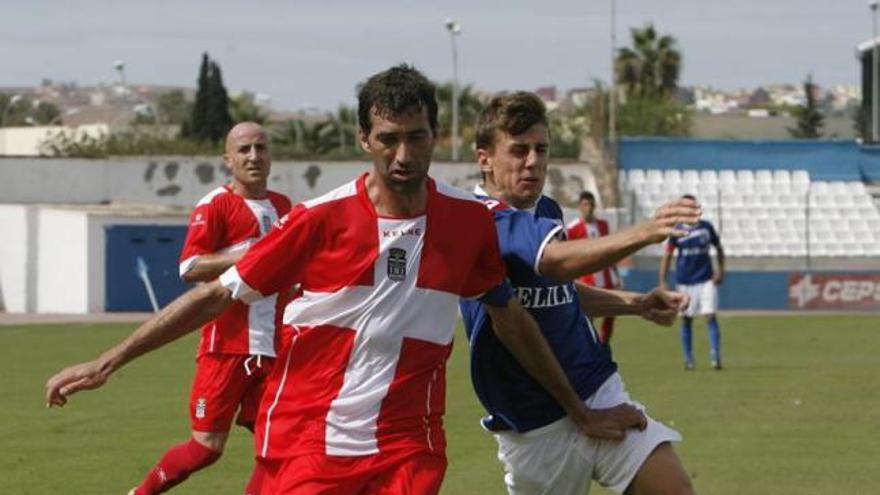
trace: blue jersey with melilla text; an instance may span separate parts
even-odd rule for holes
[[[562,211],[551,198],[542,197],[533,213],[514,209],[494,199],[481,197],[494,214],[501,252],[506,265],[508,278],[519,301],[535,319],[571,383],[581,398],[586,399],[596,391],[617,368],[611,357],[610,348],[599,341],[590,321],[581,309],[574,282],[561,283],[537,274],[538,262],[545,246],[552,240],[565,238],[565,231],[562,227]],[[489,414],[482,423],[490,431],[510,430],[525,432],[547,425],[565,416],[565,412],[540,384],[532,379],[496,336],[483,305],[473,300],[461,300],[460,305],[471,348],[471,376],[476,393]]]
[[[688,231],[685,236],[677,238],[670,238],[668,248],[670,252],[677,249],[678,253],[676,264],[676,282],[680,284],[689,285],[702,283],[709,280],[713,277],[713,270],[710,252],[711,246],[720,246],[720,240],[712,224],[705,220],[700,220],[694,225],[680,225],[676,228]]]

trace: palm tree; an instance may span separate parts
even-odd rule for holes
[[[682,57],[675,38],[669,35],[659,36],[653,24],[649,23],[643,28],[631,28],[632,48],[624,47],[619,49],[616,62],[616,77],[628,95],[636,97],[667,97],[672,95],[676,89],[682,63]]]

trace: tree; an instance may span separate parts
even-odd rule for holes
[[[187,125],[183,126],[183,136],[193,139],[216,142],[224,138],[227,132],[232,126],[232,119],[229,112],[229,101],[227,92],[222,80],[222,75],[219,65],[210,59],[207,53],[204,52],[200,68],[197,91],[191,117]]]
[[[654,25],[649,23],[644,28],[631,28],[632,47],[619,48],[615,62],[615,76],[623,91],[623,100],[619,106],[618,123],[618,131],[619,135],[686,136],[690,134],[692,123],[692,113],[687,107],[675,99],[682,63],[682,55],[678,48],[676,39],[669,35],[659,35]]]
[[[787,129],[792,137],[802,139],[814,139],[822,137],[824,124],[824,118],[818,108],[816,99],[816,95],[818,88],[813,82],[812,75],[808,75],[803,84],[803,88],[805,95],[805,105],[795,108],[794,113],[797,120],[796,127],[790,127]]]
[[[192,115],[194,104],[186,100],[183,90],[173,90],[159,95],[156,102],[159,123],[165,124],[182,125]]]
[[[268,116],[255,101],[255,94],[245,91],[229,100],[229,112],[233,122],[238,123],[247,121],[263,124],[268,120]]]
[[[58,107],[54,104],[32,99],[31,97],[25,96],[17,96],[13,104],[13,95],[0,94],[0,114],[3,126],[19,126],[38,125],[61,124],[61,113]]]
[[[669,35],[659,36],[653,24],[649,23],[643,28],[631,28],[632,46],[618,49],[615,65],[617,79],[628,95],[639,97],[671,97],[676,90],[682,64],[682,57],[677,47],[677,40]]]

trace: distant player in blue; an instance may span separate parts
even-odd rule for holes
[[[678,250],[675,275],[678,291],[690,295],[690,304],[682,313],[681,342],[685,360],[685,370],[693,370],[695,366],[692,342],[692,330],[693,318],[698,314],[706,316],[711,349],[710,358],[712,367],[717,370],[722,370],[720,329],[716,316],[718,301],[717,286],[721,284],[724,276],[724,253],[719,237],[711,223],[702,219],[694,224],[681,225],[682,229],[687,231],[686,235],[676,238],[671,238],[667,243],[665,253],[661,260],[659,278],[660,288],[667,288],[666,280],[673,253]],[[714,245],[717,257],[718,270],[714,272],[710,251]],[[686,195],[682,198],[695,200],[694,196]]]
[[[481,115],[477,133],[477,155],[485,184],[476,191],[494,212],[501,251],[507,267],[508,278],[521,304],[532,314],[573,386],[591,411],[586,429],[580,432],[548,393],[532,380],[494,335],[491,321],[480,302],[462,301],[461,307],[471,347],[471,370],[474,387],[488,414],[482,425],[494,434],[499,446],[498,456],[504,466],[506,487],[511,494],[585,495],[593,479],[617,492],[639,495],[658,493],[691,494],[694,490],[670,442],[681,440],[678,433],[644,414],[644,407],[629,397],[607,344],[601,343],[586,313],[595,316],[637,315],[670,326],[687,296],[658,289],[646,294],[600,289],[573,282],[576,277],[611,264],[645,246],[679,234],[675,226],[682,221],[696,221],[700,214],[695,202],[686,199],[662,207],[651,221],[599,239],[565,240],[561,209],[553,200],[541,195],[546,176],[549,139],[545,106],[534,94],[520,92],[494,98]]]

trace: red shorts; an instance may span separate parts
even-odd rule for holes
[[[261,397],[264,390],[265,379],[271,369],[274,358],[231,354],[204,354],[197,359],[196,371],[190,397],[190,414],[192,430],[203,432],[226,432],[230,430],[233,419],[238,411],[237,424],[253,430]]]
[[[266,475],[263,486],[262,495],[436,495],[440,489],[447,465],[446,455],[419,451],[420,452],[405,451],[350,457],[314,454],[282,459],[257,459],[265,469]]]

